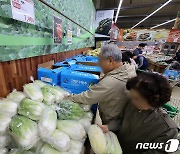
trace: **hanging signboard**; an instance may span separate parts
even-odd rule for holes
[[[96,33],[95,37],[101,37],[105,36],[106,37],[110,35],[110,33],[109,33],[111,28],[114,12],[114,10],[99,10],[101,11],[97,11],[96,16],[96,25],[95,23],[96,29]]]
[[[165,42],[167,40],[170,30],[168,29],[160,29],[156,30],[146,29],[124,29],[126,30],[121,30],[120,37],[122,42],[123,41],[152,41]]]
[[[34,4],[33,0],[11,0],[11,6],[13,19],[25,22],[32,24],[35,24],[35,17],[34,8]]]
[[[68,44],[72,44],[72,31],[70,30],[68,30],[67,35]]]
[[[119,37],[119,28],[116,26],[115,25],[113,22],[110,32],[110,40],[113,41],[117,41]]]
[[[59,44],[62,43],[62,39],[63,35],[62,30],[62,20],[59,18],[54,16],[53,27],[53,39],[55,44]]]

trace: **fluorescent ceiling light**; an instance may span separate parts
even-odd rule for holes
[[[150,17],[160,10],[172,1],[173,0],[169,0],[160,7],[149,15],[142,20],[131,28],[132,29],[136,27],[137,26]]]
[[[123,0],[120,0],[118,8],[115,19],[115,23],[116,23],[119,15],[120,9],[122,5]]]
[[[152,27],[149,29],[153,29],[161,26],[174,21],[176,20],[176,18],[165,22]]]

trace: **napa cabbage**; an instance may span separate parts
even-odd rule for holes
[[[44,108],[44,104],[40,102],[34,101],[27,98],[23,99],[20,103],[18,108],[18,112],[19,114],[29,118],[33,120],[39,120],[40,117]]]
[[[67,134],[71,139],[78,140],[82,141],[85,140],[86,136],[86,133],[83,126],[79,123],[77,121],[69,120],[58,120],[57,124],[57,128]]]
[[[18,116],[13,117],[11,122],[9,126],[9,134],[11,135],[18,147],[24,150],[28,150],[34,146],[37,142],[39,140],[38,133],[37,124],[33,121],[23,116],[16,115]]]
[[[24,89],[24,93],[28,96],[27,97],[35,101],[37,101],[42,102],[43,100],[43,95],[39,86],[38,86],[34,83],[30,83],[23,86]]]
[[[55,131],[57,122],[57,115],[55,111],[51,108],[49,107],[45,107],[43,111],[39,121],[38,123],[38,127],[40,136],[45,137],[45,136],[49,136]]]

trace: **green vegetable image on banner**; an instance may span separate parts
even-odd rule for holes
[[[83,27],[90,31],[90,33],[69,20],[38,0],[34,0],[35,20],[35,25],[19,21],[12,19],[12,13],[10,1],[6,0],[0,0],[0,6],[1,4],[0,13],[0,61],[6,61],[31,57],[50,54],[55,53],[77,49],[94,46],[94,31],[95,9],[92,0],[46,0],[47,3],[73,20]],[[54,15],[62,20],[62,43],[58,44],[54,44],[53,39],[53,19]],[[68,37],[67,37],[69,26],[71,27],[72,33],[72,44],[68,44]],[[77,36],[78,29],[82,32]]]

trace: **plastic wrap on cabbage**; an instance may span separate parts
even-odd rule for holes
[[[91,112],[85,112],[84,117],[84,118],[88,118],[90,121],[91,123],[93,118],[93,113]]]
[[[64,153],[59,151],[55,149],[51,146],[49,144],[45,143],[41,148],[39,152],[39,154],[64,154]]]
[[[17,114],[17,107],[18,105],[14,102],[10,101],[12,100],[4,99],[0,99],[0,113],[10,117],[12,117]]]
[[[39,140],[30,150],[31,152],[35,154],[39,154],[39,152],[44,143],[42,140]]]
[[[19,104],[20,101],[26,97],[24,93],[19,91],[15,91],[11,92],[11,93],[7,95],[7,99],[9,99],[13,101],[14,102]]]
[[[0,154],[8,154],[8,149],[6,148],[0,147]]]
[[[88,131],[88,130],[91,125],[90,119],[86,118],[83,118],[78,121],[84,128],[87,133]]]
[[[77,121],[69,120],[58,120],[57,124],[57,128],[62,131],[68,135],[69,135],[70,138],[75,140],[84,141],[86,137],[86,133],[83,126],[79,123]]]
[[[34,101],[27,98],[26,98],[24,99],[20,102],[20,103],[18,107],[18,112],[19,114],[29,118],[33,120],[39,120],[40,117],[44,108],[44,104],[40,102]]]
[[[0,115],[0,126],[1,124],[0,129],[0,135],[4,134],[6,131],[11,121],[11,118],[5,115],[1,114]]]
[[[73,101],[66,100],[64,100],[58,104],[57,105],[55,109],[57,111],[58,115],[58,119],[63,120],[77,120],[84,116],[84,112],[82,108],[81,108],[79,104],[75,103],[71,102]]]
[[[107,132],[105,135],[106,140],[107,144],[107,150],[106,150],[108,154],[122,154],[122,150],[116,135],[112,132]]]
[[[70,147],[70,139],[68,135],[67,135],[63,132],[57,129],[51,134],[51,136],[43,138],[42,139],[43,141],[48,143],[49,144],[54,148],[59,151],[63,152],[68,150]]]
[[[39,120],[38,125],[39,133],[41,137],[44,137],[49,136],[55,131],[57,122],[57,114],[53,109],[49,107],[45,107]]]
[[[81,154],[81,153],[83,149],[84,142],[79,141],[75,140],[71,140],[71,146],[69,150],[66,152],[69,154]]]
[[[87,112],[90,111],[91,107],[91,105],[80,104],[80,105],[83,110],[83,111]]]
[[[89,137],[90,143],[94,152],[97,154],[106,154],[106,139],[104,134],[99,126],[95,125],[91,125],[88,131],[88,135]]]
[[[24,150],[28,150],[34,146],[37,142],[39,139],[38,135],[37,124],[33,121],[23,116],[16,115],[18,116],[13,117],[11,122],[9,126],[9,134],[11,135],[15,142],[18,146],[19,147]]]
[[[71,94],[60,87],[54,86],[55,89],[61,92],[64,96],[65,97],[69,96]]]
[[[8,153],[11,154],[32,154],[34,153],[30,151],[26,151],[19,149],[13,149]]]
[[[47,85],[45,82],[38,80],[36,80],[33,82],[41,88]]]
[[[43,103],[47,105],[51,105],[55,103],[56,97],[51,91],[49,88],[42,88],[41,91],[42,89],[43,97]]]
[[[11,137],[8,135],[0,135],[0,147],[4,147],[8,146],[11,140]]]
[[[24,89],[24,93],[28,96],[27,97],[35,101],[37,101],[42,102],[43,100],[43,95],[41,91],[40,87],[39,87],[34,83],[30,83],[23,86]]]
[[[50,91],[48,92],[52,94],[55,95],[55,102],[57,103],[63,100],[64,98],[64,96],[62,92],[58,90],[54,87],[49,85],[45,86],[42,88],[42,91],[47,90],[45,91]]]

